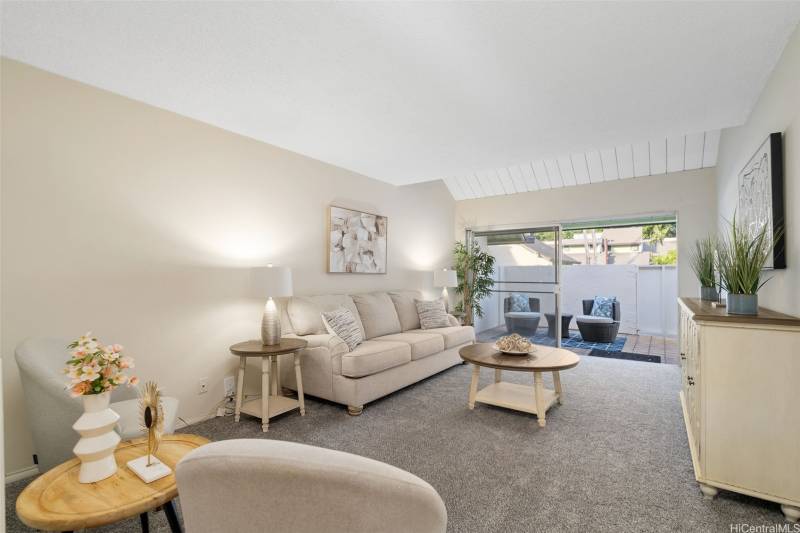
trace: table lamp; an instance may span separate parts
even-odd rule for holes
[[[252,286],[254,294],[259,297],[267,297],[262,321],[261,336],[263,345],[275,345],[280,343],[281,335],[280,314],[273,298],[286,297],[292,296],[292,277],[291,268],[276,266],[269,264],[265,267],[252,268]]]
[[[443,288],[442,293],[442,297],[444,300],[446,310],[449,310],[449,300],[448,287],[458,287],[457,275],[457,271],[444,268],[443,269],[434,271],[434,286]]]

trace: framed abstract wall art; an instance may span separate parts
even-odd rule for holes
[[[385,274],[387,270],[387,238],[388,218],[383,216],[334,206],[330,206],[328,212],[328,227],[329,231],[328,248],[328,273],[348,273]]]
[[[786,269],[785,248],[784,187],[783,168],[782,133],[771,133],[740,172],[738,182],[738,194],[737,225],[741,224],[753,234],[757,233],[762,227],[766,226],[769,240],[774,243],[772,256],[767,262],[765,269]]]

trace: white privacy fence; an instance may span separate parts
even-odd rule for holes
[[[562,313],[583,314],[581,301],[599,295],[617,297],[621,306],[620,333],[677,336],[677,268],[673,266],[601,265],[571,265],[562,268]],[[554,273],[553,266],[519,266],[498,265],[495,270],[496,289],[511,291],[546,291],[551,289]],[[475,324],[478,332],[504,325],[503,301],[511,292],[495,292],[482,302],[485,317],[476,319]],[[529,294],[528,296],[539,298],[542,312],[554,312],[554,294]],[[570,327],[577,328],[574,319]],[[543,317],[540,325],[544,326],[546,322]]]

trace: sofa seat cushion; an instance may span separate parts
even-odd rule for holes
[[[365,339],[370,339],[381,336],[401,332],[401,324],[393,302],[388,293],[382,292],[376,292],[374,293],[355,294],[351,296],[358,310],[365,334]]]
[[[511,311],[504,314],[505,318],[519,318],[536,319],[540,318],[540,313],[536,312],[527,312]]]
[[[444,350],[444,340],[443,335],[427,333],[402,333],[387,335],[375,338],[374,341],[382,341],[401,342],[409,344],[411,349],[411,359],[416,360],[436,354]]]
[[[447,349],[471,342],[475,340],[474,330],[472,326],[453,326],[423,330],[422,329],[414,330],[407,333],[422,334],[437,334],[442,336],[445,345],[445,349]]]
[[[341,360],[341,373],[345,376],[355,378],[367,376],[398,366],[411,362],[411,346],[407,343],[401,342],[366,340],[349,353],[342,355]]]
[[[599,316],[585,315],[578,315],[576,318],[576,322],[590,323],[601,324],[611,324],[614,322],[612,318],[603,317]]]

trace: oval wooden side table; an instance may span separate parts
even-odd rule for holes
[[[299,408],[301,416],[305,416],[305,409],[300,362],[300,351],[307,346],[307,341],[302,339],[283,337],[278,345],[265,345],[259,340],[241,342],[230,347],[231,353],[240,358],[238,374],[235,409],[235,422],[239,421],[241,412],[260,418],[262,422],[262,431],[267,433],[270,418],[294,409]],[[247,357],[261,357],[262,385],[261,398],[243,403],[243,384]],[[280,395],[277,355],[293,353],[298,400]]]
[[[211,441],[200,436],[184,434],[164,435],[156,454],[159,459],[174,471],[168,476],[148,484],[127,468],[127,462],[147,453],[147,442],[145,437],[120,443],[114,453],[119,469],[114,475],[98,482],[85,484],[79,483],[78,476],[80,461],[75,458],[58,465],[32,481],[19,496],[16,503],[16,511],[21,521],[30,527],[50,531],[70,531],[107,525],[139,515],[143,533],[150,531],[147,512],[163,505],[172,533],[181,532],[181,526],[171,502],[178,494],[174,467],[185,454]]]

